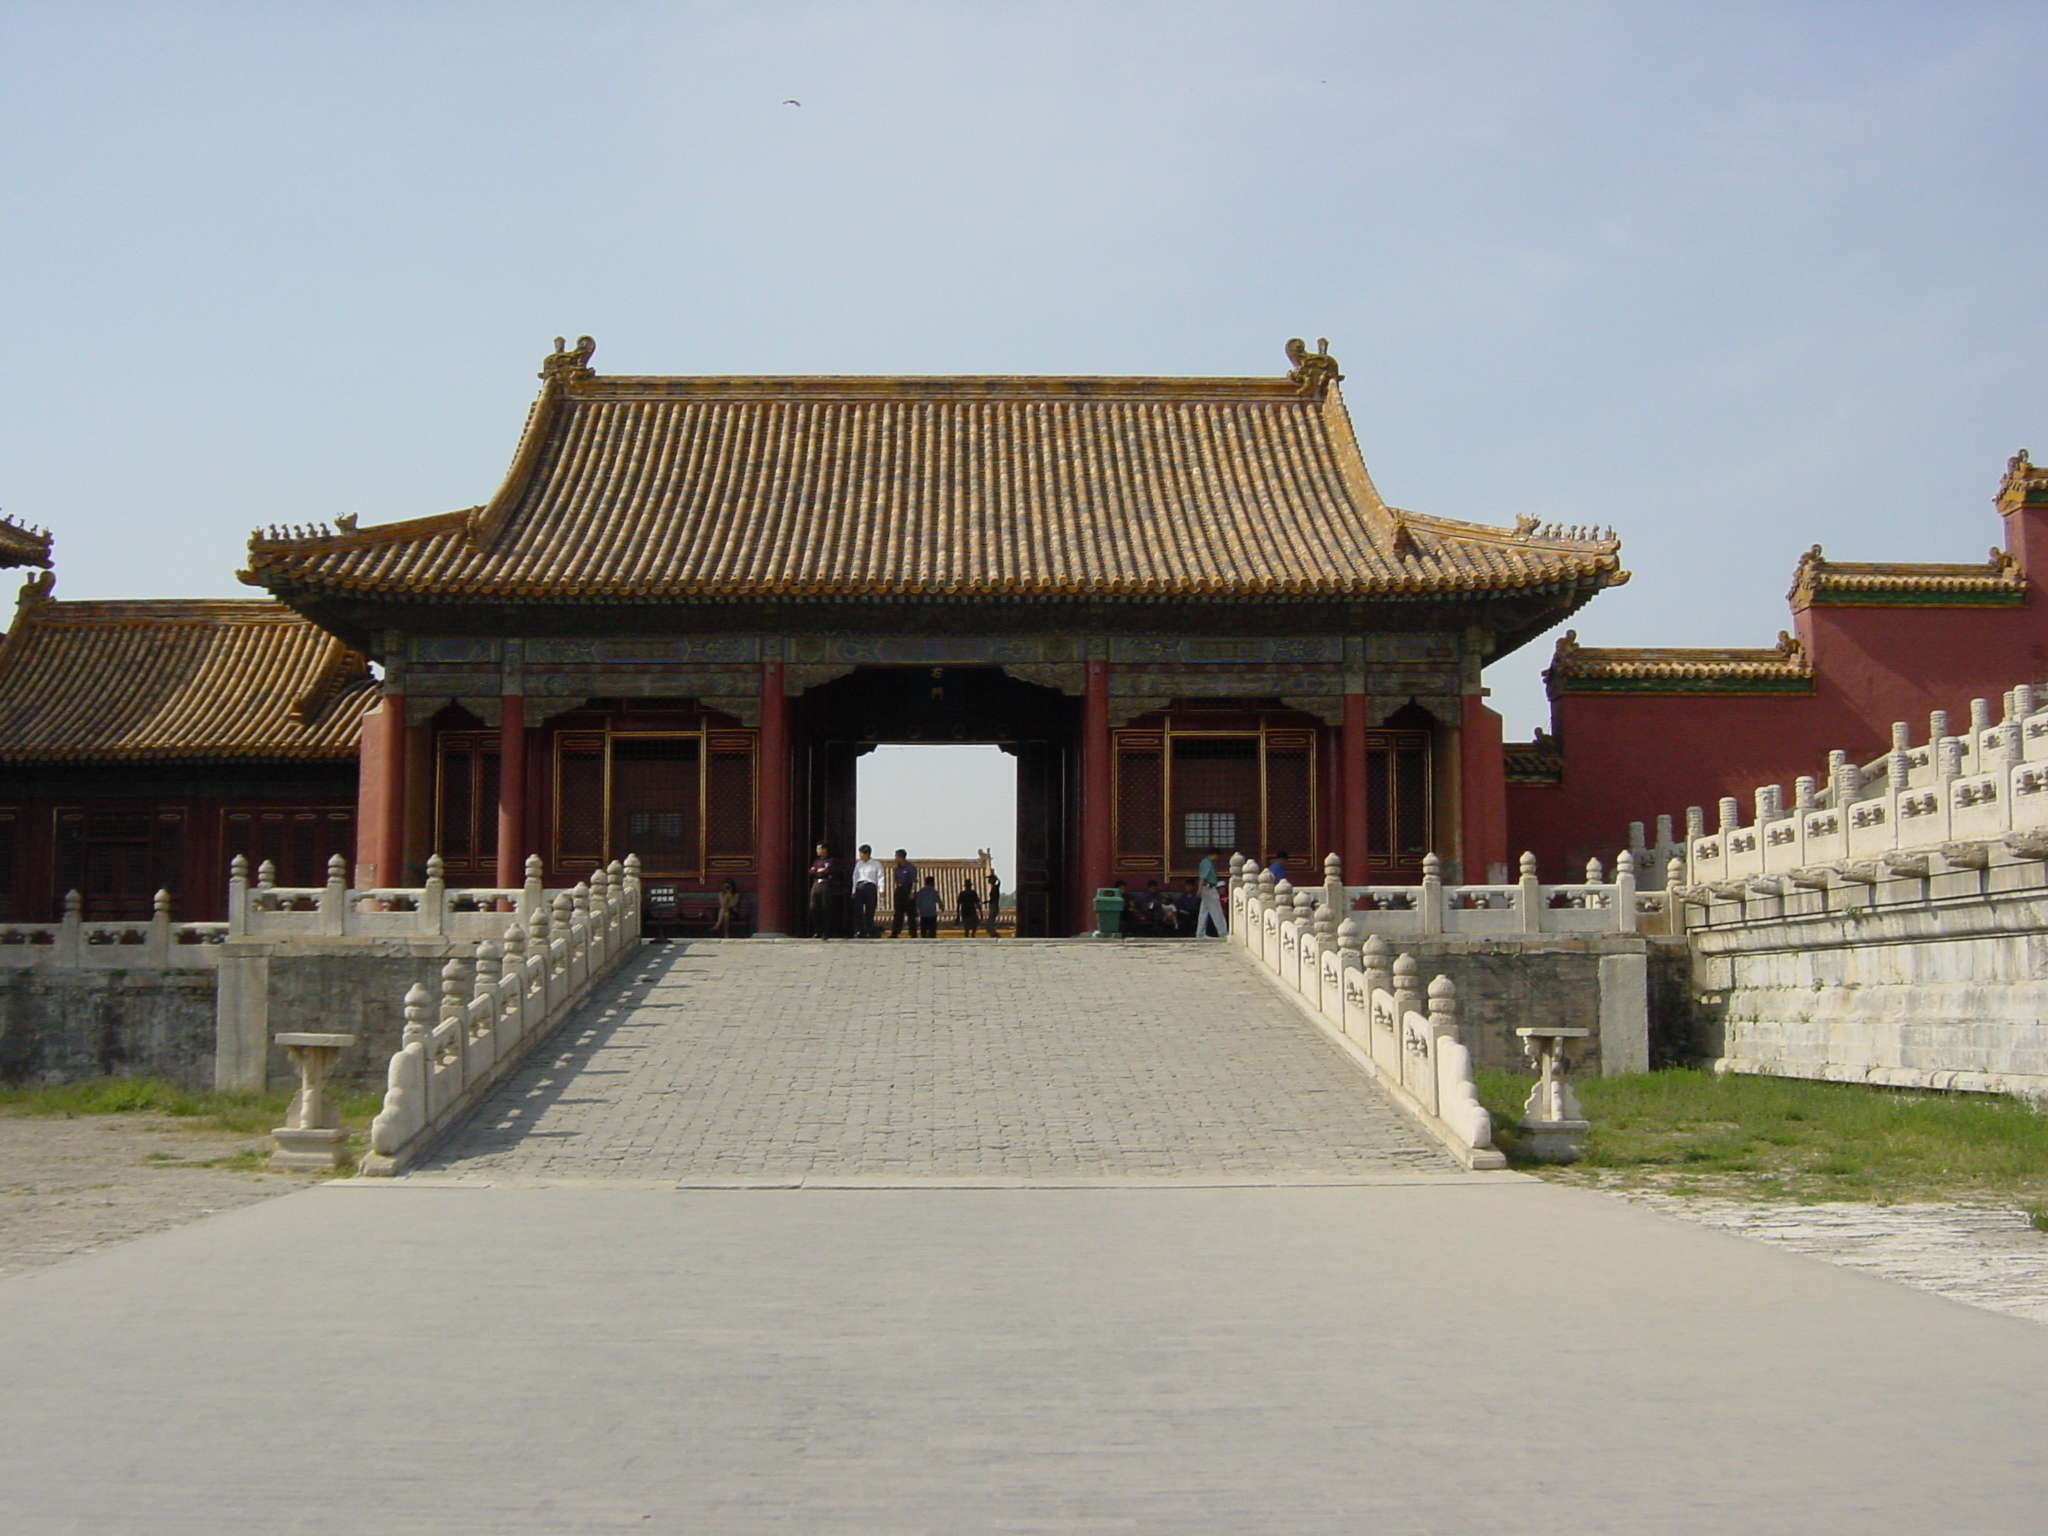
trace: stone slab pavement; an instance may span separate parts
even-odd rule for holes
[[[1457,1168],[1374,1089],[1357,1067],[1226,945],[910,940],[887,942],[702,943],[656,947],[522,1065],[420,1172],[503,1183],[624,1179],[697,1183],[1107,1180],[1310,1181]]]
[[[248,1207],[0,1283],[0,1530],[50,1536],[426,1533],[1199,1533],[1232,1536],[1508,1531],[1535,1536],[2040,1532],[2048,1498],[2048,1330],[1580,1192],[1524,1179],[1410,1181],[1323,1187],[737,1190],[338,1183]]]

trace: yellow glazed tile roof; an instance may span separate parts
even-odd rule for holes
[[[217,601],[53,602],[47,576],[26,585],[14,624],[0,643],[0,761],[187,759],[333,759],[353,756],[360,716],[377,696],[364,659],[276,602],[263,599]]]
[[[728,597],[1360,595],[1503,592],[1619,584],[1618,540],[1586,530],[1487,527],[1389,509],[1371,485],[1332,376],[1262,379],[1062,378],[601,377],[556,355],[503,489],[479,509],[366,529],[275,530],[252,538],[247,580],[287,596],[342,594],[640,602]]]
[[[1787,600],[1795,610],[1813,606],[2020,606],[2026,601],[2027,579],[2012,555],[1994,547],[1984,563],[1854,562],[1830,560],[1816,544],[1801,557]]]
[[[1812,668],[1798,640],[1782,631],[1774,648],[1592,648],[1579,645],[1576,631],[1568,631],[1557,643],[1551,664],[1544,674],[1551,695],[1568,692],[1663,692],[1756,693],[1807,692],[1812,688]]]
[[[51,539],[47,531],[20,524],[10,518],[0,517],[0,567],[46,566],[50,565]]]

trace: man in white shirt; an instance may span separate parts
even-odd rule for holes
[[[874,859],[871,845],[861,845],[858,851],[859,857],[852,870],[852,888],[854,911],[854,937],[870,939],[877,937],[874,919],[880,886],[883,879],[883,865]]]

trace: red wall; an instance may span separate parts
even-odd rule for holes
[[[1642,821],[1653,836],[1656,816],[1670,814],[1680,835],[1687,806],[1702,806],[1712,827],[1720,797],[1735,796],[1750,820],[1757,786],[1780,783],[1788,795],[1797,776],[1824,777],[1826,754],[1838,748],[1865,762],[1890,749],[1892,722],[1908,721],[1916,745],[1927,740],[1929,711],[1947,709],[1952,733],[1966,726],[1972,697],[1989,698],[1996,714],[2005,691],[2048,672],[2048,511],[2038,507],[2008,515],[2007,547],[2022,560],[2029,545],[2044,554],[2040,569],[2027,567],[2028,603],[2020,608],[1811,607],[1794,615],[1796,630],[1815,673],[1811,695],[1718,697],[1693,694],[1564,694],[1552,697],[1553,731],[1564,758],[1564,780],[1559,786],[1511,785],[1506,790],[1510,841],[1515,851],[1534,850],[1545,879],[1575,877],[1590,856],[1610,865],[1632,821]]]

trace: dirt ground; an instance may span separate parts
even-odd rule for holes
[[[268,1151],[268,1138],[236,1135],[167,1116],[126,1113],[69,1117],[0,1114],[0,1279],[206,1215],[304,1188],[311,1179],[202,1165],[255,1147]]]

